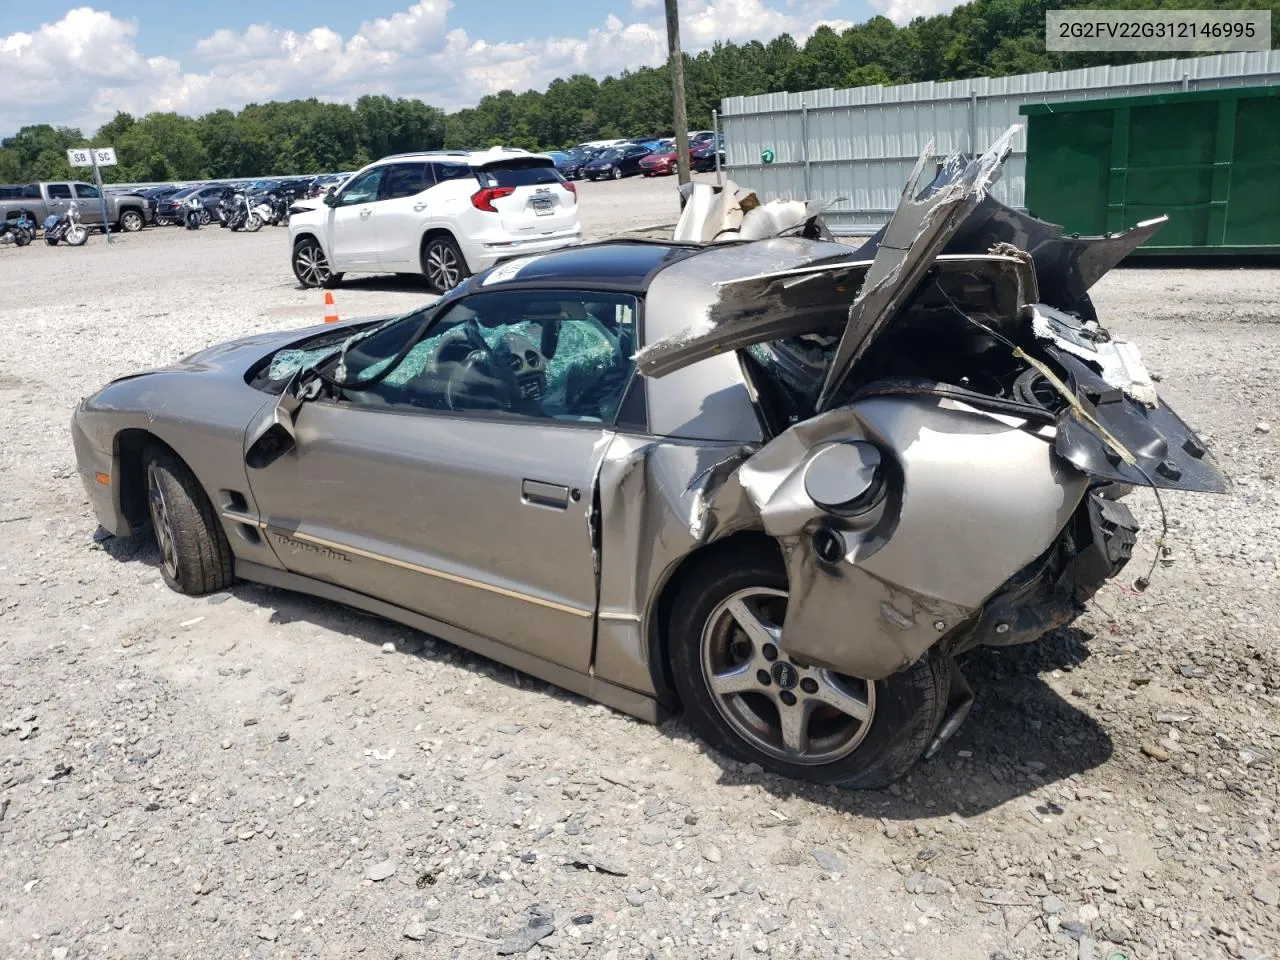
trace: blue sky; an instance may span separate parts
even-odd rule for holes
[[[461,108],[502,89],[542,89],[554,78],[584,71],[597,77],[663,61],[666,47],[662,0],[605,0],[570,4],[562,0],[220,0],[210,3],[152,0],[0,0],[0,135],[35,121],[68,124],[92,131],[121,109],[138,115],[159,109],[195,115],[223,107],[237,109],[246,103],[301,97],[350,102],[366,92],[418,98],[448,110]],[[785,31],[802,40],[824,23],[839,29],[880,12],[902,23],[914,15],[951,9],[958,0],[680,0],[682,42],[693,53],[718,41],[768,40]]]
[[[172,55],[193,47],[198,40],[219,28],[243,29],[251,24],[269,21],[276,26],[302,32],[323,23],[345,36],[355,31],[362,21],[379,16],[387,16],[408,5],[400,1],[352,3],[348,0],[225,0],[205,4],[167,0],[124,0],[100,5],[118,17],[139,20],[138,48],[144,55]],[[564,10],[582,10],[581,6],[557,0],[547,3],[532,3],[526,0],[459,0],[451,11],[450,23],[493,42],[516,41],[547,33],[572,34],[575,30]],[[33,30],[84,3],[5,0],[0,29],[5,33]],[[826,14],[832,18],[861,22],[876,13],[866,0],[836,0]],[[590,6],[597,20],[611,12],[625,20],[633,9],[627,0]]]

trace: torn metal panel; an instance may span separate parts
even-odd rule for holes
[[[931,189],[917,195],[919,178],[932,151],[932,143],[925,149],[907,183],[900,202],[884,232],[861,290],[850,308],[846,328],[819,392],[816,411],[826,410],[855,363],[913,293],[922,277],[997,179],[1019,125],[1014,125],[998,138],[986,153],[960,168],[953,162],[948,166],[954,175],[944,182],[936,179]]]
[[[1042,302],[1066,311],[1078,310],[1086,301],[1086,294],[1101,278],[1163,227],[1168,221],[1167,215],[1144,221],[1123,232],[1093,237],[1065,236],[1062,227],[1011,209],[988,195],[973,212],[945,249],[946,253],[975,253],[987,250],[997,243],[1008,243],[1028,252],[1033,260]]]
[[[717,298],[702,308],[705,314],[697,323],[673,335],[652,341],[635,356],[641,374],[658,379],[704,359],[760,343],[816,333],[840,335],[848,318],[848,303],[861,285],[872,263],[843,256],[833,262],[827,260],[774,272],[723,280],[716,285]],[[1029,264],[1015,257],[995,254],[940,256],[933,262],[940,278],[973,273],[992,278],[1001,293],[1001,302],[1011,317],[1037,296],[1036,278]]]
[[[661,585],[683,558],[698,547],[739,530],[760,525],[754,509],[743,496],[734,476],[738,466],[757,448],[751,445],[682,443],[619,434],[611,442],[598,475],[602,556],[600,573],[597,656],[593,667],[597,676],[642,692],[652,692],[653,681],[647,625]]]
[[[984,413],[957,401],[928,397],[885,397],[864,400],[801,422],[771,441],[740,468],[736,479],[759,514],[764,530],[778,539],[787,561],[791,596],[782,644],[793,655],[861,678],[880,679],[912,661],[947,632],[957,627],[997,589],[1052,544],[1084,495],[1087,479],[1054,460],[1048,438],[1040,436],[1017,417]],[[860,441],[873,443],[885,461],[884,496],[878,504],[851,516],[837,516],[814,503],[805,476],[827,445]]]
[[[1033,334],[1040,340],[1054,343],[1058,348],[1083,359],[1098,369],[1105,383],[1122,390],[1129,396],[1148,407],[1156,406],[1158,398],[1154,383],[1142,360],[1136,345],[1124,340],[1111,339],[1094,322],[1084,321],[1044,304],[1031,304],[1028,308]]]

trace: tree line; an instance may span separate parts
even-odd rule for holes
[[[533,150],[562,148],[591,139],[669,135],[672,123],[669,74],[665,66],[625,71],[598,81],[584,73],[553,81],[544,91],[505,91],[482,98],[476,106],[448,114],[417,99],[362,95],[353,105],[306,99],[250,104],[238,112],[222,109],[198,117],[156,112],[139,118],[120,112],[89,139],[77,128],[36,123],[0,141],[0,183],[73,177],[65,159],[68,147],[115,145],[120,165],[103,170],[106,181],[125,182],[254,177],[353,170],[390,153],[438,149],[480,149],[500,143]],[[1045,51],[1045,12],[1049,9],[1255,8],[1272,10],[1273,45],[1280,45],[1280,0],[975,0],[947,14],[917,18],[903,28],[880,16],[839,33],[822,26],[802,46],[786,33],[768,42],[722,43],[684,59],[690,129],[710,127],[712,112],[725,96],[1007,75],[1181,56],[1186,54],[1060,54]]]

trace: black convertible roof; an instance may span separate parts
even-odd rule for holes
[[[474,278],[469,288],[473,291],[531,286],[549,287],[557,286],[605,289],[641,294],[646,291],[654,275],[667,266],[701,252],[705,248],[692,244],[626,239],[566,247],[552,252],[507,260]]]

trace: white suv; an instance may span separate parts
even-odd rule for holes
[[[497,149],[470,153],[420,153],[390,156],[362,169],[321,200],[295,203],[289,223],[294,275],[305,287],[332,286],[347,272],[419,273],[437,293],[450,289],[466,277],[508,257],[551,250],[573,243],[581,234],[576,189],[557,172],[552,157]]]

